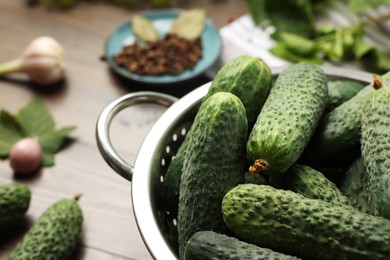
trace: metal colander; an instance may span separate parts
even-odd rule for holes
[[[131,182],[133,210],[139,231],[148,250],[153,258],[162,260],[177,259],[177,217],[165,209],[162,197],[162,185],[168,167],[173,157],[176,153],[194,119],[203,98],[207,93],[210,82],[197,88],[180,99],[161,93],[148,91],[131,93],[119,98],[108,105],[101,113],[97,121],[96,132],[97,144],[103,158],[117,173]],[[120,157],[112,146],[109,137],[109,131],[111,120],[122,109],[140,103],[154,103],[169,107],[154,125],[145,138],[138,153],[134,166],[132,166]],[[354,80],[366,84],[370,83],[373,74],[343,68],[329,67],[322,67],[329,80],[342,79]],[[282,68],[272,70],[275,77],[284,69]]]

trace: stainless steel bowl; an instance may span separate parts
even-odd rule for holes
[[[137,92],[128,94],[111,102],[101,113],[96,124],[96,137],[98,147],[102,156],[114,171],[131,182],[132,194],[132,206],[139,231],[147,248],[153,258],[162,260],[177,259],[177,248],[175,236],[176,228],[176,216],[165,210],[162,201],[161,190],[167,168],[171,160],[184,138],[186,133],[194,118],[203,98],[206,94],[211,83],[210,82],[192,91],[179,100],[171,96],[155,92]],[[138,153],[134,166],[128,163],[119,156],[110,142],[109,133],[110,124],[115,115],[124,108],[135,105],[140,103],[155,103],[164,106],[170,106],[154,125],[147,135]],[[358,81],[367,84],[372,80],[372,74],[343,68],[329,67],[323,67],[329,80],[340,79],[346,79]],[[283,68],[272,69],[274,77],[280,74]]]

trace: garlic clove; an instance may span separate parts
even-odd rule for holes
[[[12,61],[0,65],[0,75],[4,75],[16,72],[23,72],[29,75],[31,81],[40,85],[50,85],[62,80],[65,74],[64,50],[58,41],[51,37],[47,36],[42,36],[33,40],[25,49],[21,57]]]
[[[33,40],[25,49],[23,55],[25,57],[47,56],[59,57],[63,56],[64,52],[64,50],[58,41],[51,37],[47,36],[42,36]]]
[[[30,75],[31,80],[36,83],[42,85],[48,85],[53,84],[57,82],[63,78],[65,71],[63,62],[60,62],[53,57],[49,56],[38,56],[36,57],[30,57],[24,60],[23,64],[21,65],[23,71]]]

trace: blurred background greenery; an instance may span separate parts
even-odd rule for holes
[[[184,4],[192,0],[148,0],[144,1],[140,0],[26,0],[29,5],[36,5],[41,4],[48,8],[67,9],[71,8],[77,5],[77,3],[85,1],[87,2],[106,3],[118,5],[130,8],[134,7],[157,8],[164,8],[173,7],[177,4]],[[215,2],[222,2],[225,0],[209,0]]]

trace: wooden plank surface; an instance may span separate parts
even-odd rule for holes
[[[32,198],[24,226],[12,232],[6,237],[0,238],[0,259],[4,259],[28,229],[33,224],[46,208],[59,199],[83,193],[80,203],[85,218],[81,239],[72,259],[147,259],[151,258],[140,236],[133,215],[131,201],[131,183],[116,174],[103,160],[97,148],[95,138],[95,125],[100,112],[111,101],[127,93],[142,90],[160,91],[180,97],[209,80],[203,77],[184,85],[173,87],[155,88],[140,86],[117,77],[100,58],[103,53],[105,39],[114,27],[144,8],[132,9],[105,4],[82,2],[69,11],[49,11],[41,6],[30,8],[22,0],[16,1],[0,0],[0,63],[18,57],[33,38],[43,35],[48,35],[57,39],[65,49],[67,70],[66,81],[58,89],[47,91],[32,88],[23,76],[0,80],[0,107],[14,114],[35,96],[41,96],[53,115],[58,128],[74,124],[77,128],[71,135],[73,142],[56,154],[54,166],[45,168],[30,178],[16,178],[7,160],[0,160],[0,184],[19,182],[28,184],[32,191]],[[135,160],[139,148],[148,131],[166,109],[161,107],[141,105],[119,113],[111,126],[112,141],[120,155],[132,164]],[[204,7],[207,11],[207,15],[218,28],[226,24],[229,19],[240,16],[246,12],[245,2],[236,0],[226,1],[200,1],[196,0],[176,6],[181,8]]]

